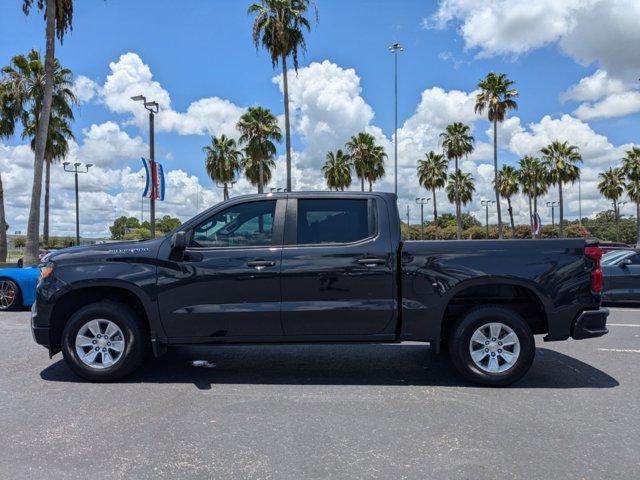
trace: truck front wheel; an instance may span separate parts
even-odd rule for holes
[[[62,338],[62,353],[69,367],[79,376],[91,381],[109,381],[121,378],[131,373],[141,365],[145,357],[148,345],[147,336],[136,314],[125,305],[110,301],[102,301],[84,306],[71,316],[63,331]]]
[[[486,386],[505,386],[517,381],[524,376],[531,366],[535,355],[535,341],[530,327],[522,317],[509,308],[500,306],[482,306],[468,311],[456,324],[449,339],[449,350],[453,364],[462,375],[473,382]]]

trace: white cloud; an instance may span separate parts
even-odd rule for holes
[[[530,124],[528,130],[523,130],[516,133],[511,137],[509,148],[519,156],[530,155],[539,156],[540,149],[555,140],[567,141],[578,146],[585,163],[609,166],[613,162],[617,162],[622,157],[623,151],[627,146],[616,147],[603,135],[597,133],[586,123],[570,115],[565,114],[555,119],[547,115],[542,118],[539,122]]]
[[[582,78],[579,83],[572,86],[560,97],[565,101],[569,100],[584,101],[595,101],[609,95],[625,92],[628,88],[625,83],[618,79],[611,78],[606,71],[599,69],[592,75]]]
[[[606,118],[623,116],[640,111],[640,91],[629,91],[625,92],[611,94],[601,101],[590,104],[588,103],[581,104],[573,113],[578,117],[587,120],[597,118]]]
[[[138,158],[147,154],[148,148],[139,136],[132,138],[125,132],[121,130],[118,124],[112,121],[109,121],[99,125],[93,124],[88,128],[83,129],[83,143],[80,149],[79,157],[83,159],[90,159],[91,163],[103,166],[116,164],[122,160],[130,160]],[[84,160],[86,164],[90,160]]]
[[[217,135],[224,133],[228,135],[237,136],[235,124],[244,109],[227,100],[214,97],[200,99],[191,103],[185,112],[178,112],[172,108],[169,94],[153,76],[151,70],[136,53],[129,52],[120,56],[118,61],[110,63],[109,67],[111,71],[100,91],[102,100],[111,111],[122,114],[131,114],[135,124],[142,128],[146,127],[148,114],[142,103],[131,100],[132,96],[145,95],[148,101],[157,101],[161,110],[156,117],[156,127],[159,132],[174,132],[184,135],[200,135],[204,134]]]
[[[341,146],[353,135],[364,130],[369,125],[374,115],[373,110],[361,96],[360,80],[354,69],[345,69],[325,59],[322,63],[315,62],[299,70],[297,75],[292,70],[289,75],[289,90],[290,106],[293,118],[293,130],[301,136],[308,155],[302,159],[304,167],[306,161],[313,161],[316,157],[323,160],[327,151]],[[283,91],[282,75],[277,75],[273,80]]]
[[[73,87],[74,92],[79,103],[84,103],[88,102],[94,98],[98,93],[100,88],[98,84],[91,79],[85,76],[81,75],[76,78],[74,82]]]
[[[625,0],[527,0],[497,0],[490,2],[479,0],[441,0],[435,14],[423,22],[427,28],[444,28],[452,22],[456,22],[467,49],[477,51],[479,56],[488,57],[499,55],[519,55],[555,42],[561,50],[583,65],[595,63],[615,77],[630,80],[635,79],[640,71],[640,49],[636,48],[640,40],[640,2]]]

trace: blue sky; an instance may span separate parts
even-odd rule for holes
[[[625,148],[638,140],[640,101],[637,97],[638,29],[626,27],[640,12],[633,0],[594,0],[591,4],[570,0],[561,6],[546,0],[531,8],[522,0],[508,3],[514,14],[505,13],[505,1],[477,2],[472,0],[426,1],[357,1],[317,0],[319,21],[307,37],[308,51],[300,57],[300,92],[295,102],[294,148],[300,157],[299,188],[322,188],[319,170],[326,150],[337,148],[356,130],[371,129],[391,153],[393,128],[393,59],[386,46],[397,40],[406,47],[399,59],[400,82],[399,109],[401,165],[401,204],[421,193],[413,174],[417,158],[428,148],[437,149],[437,132],[441,125],[458,119],[472,124],[478,145],[467,166],[478,182],[478,192],[468,211],[479,212],[479,201],[489,195],[490,138],[486,135],[487,123],[468,110],[478,80],[490,71],[506,72],[520,92],[519,105],[501,144],[501,162],[512,163],[550,136],[565,136],[584,148],[586,190],[591,191],[598,171],[616,162]],[[110,63],[126,78],[128,68],[147,67],[156,86],[171,97],[170,107],[177,117],[157,133],[157,152],[167,171],[182,171],[170,183],[171,200],[159,210],[186,218],[196,212],[192,197],[198,196],[198,206],[214,204],[221,195],[204,173],[202,149],[211,134],[227,132],[235,111],[257,104],[271,108],[277,116],[283,112],[281,91],[272,79],[281,72],[273,69],[265,52],[254,48],[250,37],[251,19],[246,13],[247,1],[213,0],[174,2],[166,0],[75,1],[74,29],[56,51],[63,64],[92,83],[92,94],[78,107],[74,127],[80,160],[95,163],[98,168],[88,182],[87,208],[92,213],[82,227],[86,235],[101,235],[115,214],[136,214],[139,195],[132,182],[140,167],[137,152],[145,152],[147,137],[142,117],[120,97],[131,85],[109,92],[105,87],[114,71]],[[5,0],[0,6],[0,34],[5,40],[0,45],[0,65],[7,65],[13,55],[45,47],[41,14],[22,15],[21,0]],[[27,154],[19,137],[5,141],[0,157],[10,224],[19,230],[26,217],[24,184],[30,182]],[[73,229],[64,212],[72,200],[70,179],[55,173],[54,216],[58,233],[69,233]],[[189,124],[195,119],[183,115],[194,102],[214,97],[225,104],[224,122],[220,118],[221,104],[198,111],[198,127]],[[605,207],[595,194],[582,207],[589,214]],[[607,21],[616,26],[608,30],[617,35],[617,45],[598,33],[607,29]],[[583,78],[591,87],[565,94]],[[390,174],[378,187],[389,190],[394,179]],[[526,221],[525,200],[520,198],[521,221]],[[253,190],[240,182],[235,192]],[[282,179],[280,161],[274,185]],[[615,106],[622,104],[627,108],[623,115]],[[488,32],[493,18],[499,26]],[[118,62],[127,52],[129,62]],[[569,186],[569,202],[575,201]],[[104,152],[115,152],[109,159]]]

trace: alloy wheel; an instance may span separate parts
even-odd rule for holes
[[[508,326],[502,323],[496,322],[491,322],[483,325],[476,329],[469,342],[469,350],[471,358],[475,365],[483,371],[489,373],[502,373],[511,369],[517,362],[520,352],[520,342],[514,331]]]
[[[76,352],[80,360],[86,365],[95,369],[104,369],[112,366],[121,359],[125,348],[125,340],[121,329],[112,321],[105,319],[95,319],[87,322],[80,328],[76,336],[75,345]]]

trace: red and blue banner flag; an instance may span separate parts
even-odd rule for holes
[[[145,169],[146,179],[143,196],[147,198],[152,198],[158,200],[164,200],[165,194],[165,182],[163,169],[160,163],[142,158],[143,165]]]

